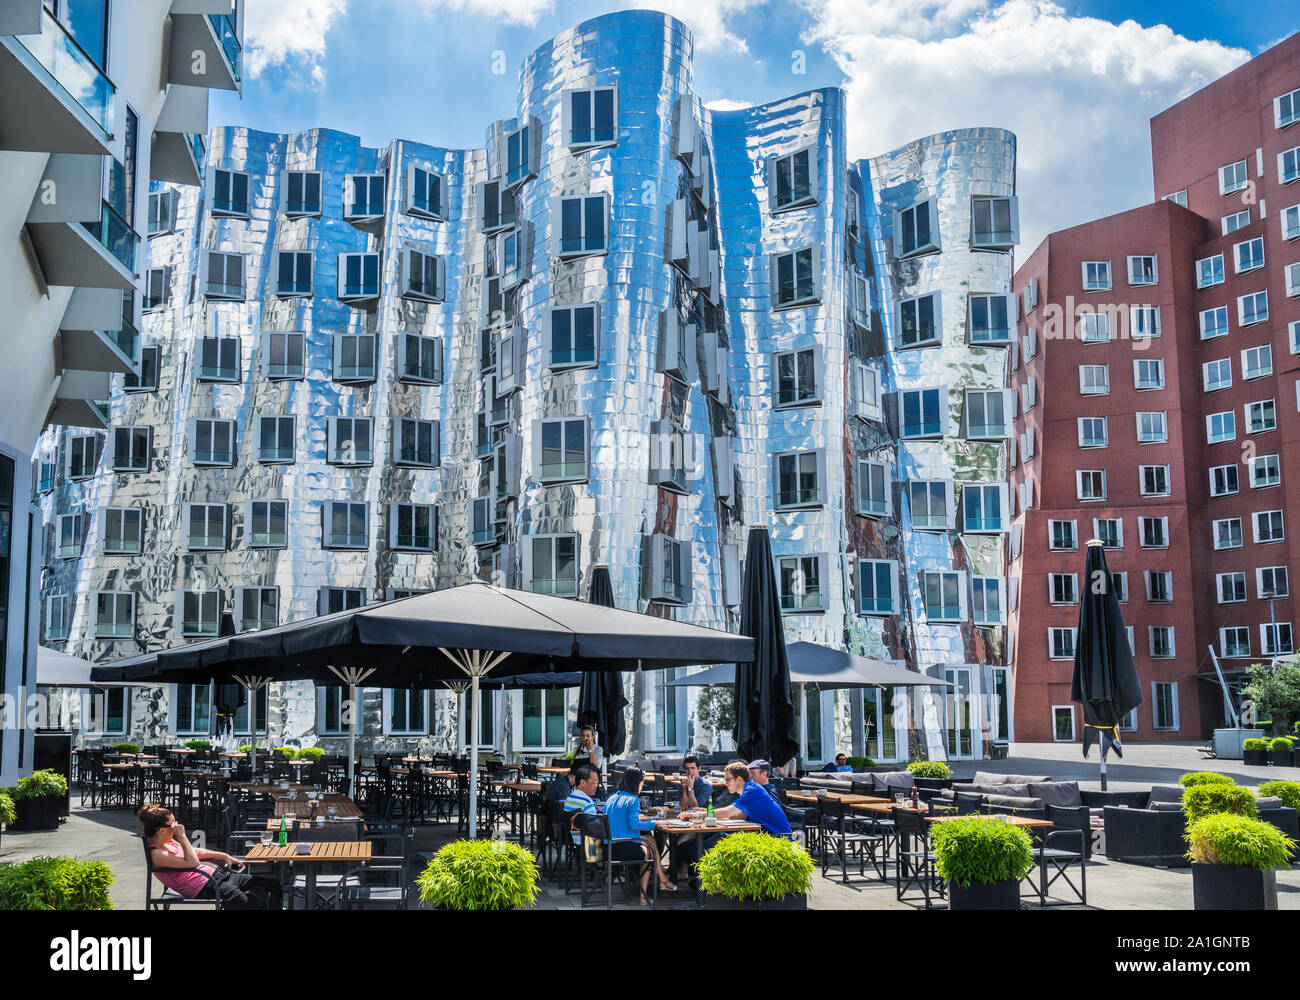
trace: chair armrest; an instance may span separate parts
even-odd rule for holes
[[[1146,806],[1150,794],[1145,791],[1112,791],[1080,790],[1082,805],[1090,807],[1121,806],[1128,806],[1132,808],[1142,808]]]

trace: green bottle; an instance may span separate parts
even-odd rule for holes
[[[285,818],[282,816],[279,831],[278,844],[281,846],[287,846],[287,824]]]
[[[715,820],[714,806],[711,797],[707,805],[707,812],[706,825],[713,825]]]

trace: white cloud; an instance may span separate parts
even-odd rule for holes
[[[749,49],[746,41],[730,30],[726,23],[729,18],[762,6],[766,0],[636,0],[631,6],[662,11],[681,20],[690,28],[697,51],[731,50],[738,53],[747,53]]]
[[[324,79],[323,63],[326,51],[326,35],[335,19],[345,14],[348,0],[295,0],[291,3],[281,3],[274,0],[251,0],[245,10],[246,76],[255,78],[269,69],[296,69],[306,73],[314,85],[319,85]]]
[[[445,10],[456,15],[487,16],[504,23],[528,26],[534,26],[543,14],[551,13],[555,7],[555,0],[415,0],[425,12]]]
[[[1049,232],[1149,202],[1152,197],[1148,119],[1248,59],[1248,51],[1179,36],[1166,26],[1144,27],[1131,20],[1117,24],[1094,18],[1074,17],[1045,0],[800,0],[813,22],[803,38],[809,44],[821,43],[847,76],[851,157],[876,155],[937,131],[970,126],[999,126],[1016,132],[1022,239],[1017,258],[1023,260]]]
[[[706,102],[705,107],[711,110],[718,111],[729,111],[740,110],[753,107],[753,102],[742,100],[736,100],[723,98],[719,98]]]

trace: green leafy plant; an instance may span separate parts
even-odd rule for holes
[[[1260,785],[1258,791],[1259,797],[1276,797],[1281,799],[1284,807],[1300,810],[1300,782],[1284,780],[1278,780],[1269,782]]]
[[[185,749],[204,750],[210,749],[212,745],[210,741],[206,740],[192,740],[183,744]]]
[[[1269,743],[1269,749],[1272,751],[1292,751],[1294,747],[1293,741],[1288,737],[1275,737]]]
[[[1267,750],[1269,745],[1269,741],[1265,739],[1255,738],[1249,738],[1244,740],[1242,745],[1244,750]]]
[[[456,910],[504,910],[531,906],[538,895],[536,858],[518,844],[493,840],[473,841],[454,841],[440,849],[417,879],[420,898],[427,905]]]
[[[1288,866],[1296,843],[1271,824],[1248,817],[1226,813],[1219,813],[1202,818],[1191,825],[1187,838],[1190,846],[1187,857],[1200,863],[1249,867],[1263,870]]]
[[[741,901],[773,900],[809,893],[815,864],[804,849],[793,842],[761,833],[736,833],[723,838],[701,858],[698,866],[702,886],[706,892]]]
[[[1252,819],[1257,818],[1258,813],[1255,794],[1248,789],[1234,785],[1207,784],[1193,786],[1184,790],[1182,803],[1189,828],[1199,820],[1213,814],[1224,813],[1247,816]]]
[[[951,770],[946,762],[940,761],[915,761],[907,765],[907,770],[915,777],[939,779],[945,779],[951,777]]]
[[[734,693],[731,687],[721,686],[703,687],[697,697],[696,710],[697,723],[715,733],[731,732],[736,724]]]
[[[109,893],[114,877],[112,870],[105,862],[79,860],[67,857],[39,857],[20,864],[0,866],[0,910],[112,910],[113,906]]]
[[[250,752],[252,748],[251,744],[246,744],[238,747],[237,749],[239,753],[246,754]]]
[[[8,791],[0,790],[0,825],[8,826],[13,824],[16,818],[14,802]]]
[[[308,747],[298,750],[295,759],[317,762],[323,759],[325,755],[324,749],[319,747]]]
[[[282,747],[276,749],[273,753],[285,761],[292,761],[297,759],[298,751],[294,748],[286,747]]]
[[[141,749],[140,745],[128,742],[122,742],[112,746],[114,753],[123,754],[141,754]]]
[[[876,766],[874,762],[871,758],[864,756],[848,756],[847,763],[856,770],[857,769]]]
[[[946,881],[967,889],[971,884],[991,884],[1021,881],[1036,864],[1033,843],[1026,830],[995,817],[973,815],[933,825],[931,835],[937,870]]]
[[[1300,665],[1284,662],[1277,665],[1253,664],[1248,668],[1249,682],[1242,689],[1243,702],[1247,700],[1253,703],[1258,714],[1271,716],[1272,728],[1275,733],[1283,733],[1291,730],[1293,722],[1300,716]]]
[[[1231,777],[1221,773],[1201,771],[1182,775],[1179,779],[1179,784],[1186,789],[1197,785],[1212,784],[1219,784],[1234,785],[1235,783]]]
[[[10,791],[11,798],[16,801],[46,797],[61,797],[68,794],[68,782],[63,776],[52,770],[40,770],[19,779],[16,786]]]

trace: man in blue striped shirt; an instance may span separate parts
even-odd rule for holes
[[[593,797],[599,783],[599,774],[595,768],[589,764],[584,764],[575,769],[574,775],[575,781],[573,789],[563,803],[563,808],[566,820],[569,824],[574,845],[581,846],[581,834],[572,826],[575,813],[596,813],[598,804]]]

